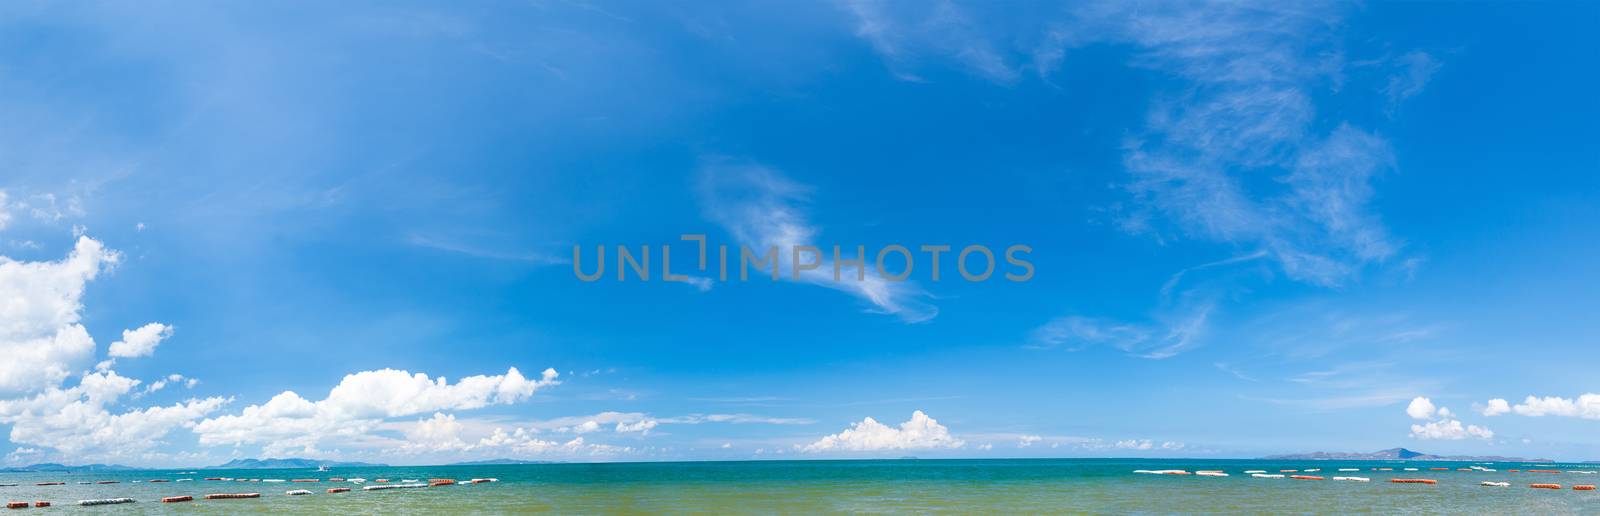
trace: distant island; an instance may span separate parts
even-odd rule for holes
[[[235,459],[224,464],[203,468],[207,469],[288,469],[328,467],[384,467],[388,465],[359,462],[345,462],[298,458],[269,458],[265,459]]]
[[[1497,462],[1554,462],[1549,459],[1496,456],[1473,456],[1457,455],[1445,456],[1422,453],[1403,448],[1393,448],[1368,453],[1346,452],[1319,452],[1295,454],[1273,455],[1262,458],[1268,460],[1399,460]]]
[[[553,464],[558,462],[546,461],[533,461],[501,458],[495,459],[461,462],[446,464],[449,466],[471,466],[494,465],[520,465],[543,464]]]
[[[43,463],[25,466],[0,468],[0,472],[13,473],[46,472],[63,472],[70,473],[116,471],[132,471],[145,469],[119,465],[93,464],[74,466],[52,463]]]

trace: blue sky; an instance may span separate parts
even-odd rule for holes
[[[1432,452],[1600,459],[1600,385],[1594,384],[1600,164],[1594,6],[1580,4],[1084,3],[1074,5],[841,1],[811,4],[484,2],[462,6],[424,3],[6,4],[0,17],[0,352],[0,428],[4,461],[192,465],[263,454],[425,463],[500,457],[572,461],[879,457],[1257,456],[1264,453],[1406,447]],[[680,234],[706,234],[710,245],[987,245],[1029,245],[1030,281],[961,281],[947,253],[937,283],[921,269],[909,281],[581,282],[573,275],[571,246],[673,245],[674,268],[695,258]]]

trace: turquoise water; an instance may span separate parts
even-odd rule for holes
[[[80,499],[126,497],[137,499],[137,504],[67,509],[87,513],[204,513],[227,514],[280,512],[362,514],[504,513],[519,512],[588,513],[657,512],[712,513],[892,513],[896,512],[1005,513],[1354,513],[1600,513],[1600,491],[1572,491],[1570,485],[1600,483],[1600,475],[1511,473],[1504,470],[1540,467],[1526,463],[1476,463],[1500,472],[1459,472],[1467,463],[1222,460],[1034,459],[1026,460],[911,460],[719,462],[343,468],[322,474],[309,469],[169,471],[98,473],[0,473],[0,482],[23,485],[0,488],[0,500],[49,500],[60,508]],[[500,483],[364,492],[349,483],[318,482],[312,484],[202,481],[200,477],[277,478],[278,479],[348,477],[406,479],[495,477]],[[1320,476],[1350,475],[1372,478],[1370,483],[1251,478],[1242,471],[1321,468]],[[162,504],[160,497],[221,492],[261,492],[263,498]],[[1133,469],[1222,469],[1232,476],[1224,478],[1132,474]],[[1405,485],[1388,483],[1389,478],[1436,478],[1438,485]],[[132,483],[133,480],[196,478],[192,483]],[[1534,482],[1561,483],[1560,491],[1527,488]],[[1557,465],[1549,469],[1596,470],[1600,465]],[[76,485],[76,481],[120,480],[118,485]],[[1480,481],[1507,481],[1510,488],[1479,487]],[[1423,471],[1371,471],[1377,467],[1417,467]],[[312,489],[312,496],[285,496],[285,490]],[[326,494],[327,487],[355,487],[351,493]],[[41,481],[64,481],[65,486],[33,486]],[[1449,467],[1452,471],[1427,471],[1431,467]],[[1351,467],[1360,472],[1336,472]]]

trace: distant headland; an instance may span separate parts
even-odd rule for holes
[[[1270,460],[1399,460],[1497,462],[1554,462],[1549,459],[1496,456],[1436,455],[1418,452],[1404,448],[1393,448],[1368,453],[1350,452],[1319,452],[1265,456],[1261,459]]]

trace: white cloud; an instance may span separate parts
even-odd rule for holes
[[[1019,448],[1026,448],[1042,440],[1042,437],[1035,435],[1025,435],[1020,437],[1017,446]]]
[[[455,416],[436,412],[430,418],[419,420],[405,432],[407,446],[413,450],[434,451],[447,451],[464,450],[469,446],[460,436],[463,425],[457,422]]]
[[[1433,418],[1437,409],[1433,403],[1428,398],[1422,397],[1415,397],[1409,404],[1406,410],[1408,416],[1414,419],[1425,420]]]
[[[1413,419],[1428,421],[1424,424],[1412,424],[1410,437],[1427,440],[1458,440],[1471,437],[1488,440],[1495,434],[1487,428],[1471,425],[1463,425],[1460,421],[1453,419],[1454,415],[1448,408],[1435,406],[1428,397],[1414,397],[1406,408],[1407,415]]]
[[[1126,440],[1120,440],[1115,443],[1114,446],[1121,449],[1140,450],[1152,450],[1155,446],[1153,442],[1149,440],[1139,440],[1130,439]]]
[[[654,419],[644,419],[632,423],[624,422],[618,422],[615,427],[616,433],[626,433],[637,432],[642,434],[646,434],[660,423]]]
[[[0,189],[0,230],[5,230],[8,226],[12,217],[10,212],[10,208],[8,204],[8,197],[7,193],[4,189]]]
[[[700,198],[707,217],[725,228],[740,245],[748,246],[754,254],[765,254],[773,245],[779,249],[776,260],[782,280],[793,280],[793,252],[797,246],[817,244],[814,239],[819,230],[807,218],[803,207],[810,189],[794,182],[769,167],[753,163],[741,163],[720,159],[709,159],[701,167]],[[923,300],[927,296],[910,281],[891,282],[876,273],[875,256],[863,257],[867,271],[863,280],[857,280],[855,268],[841,266],[839,281],[834,281],[834,262],[831,258],[832,246],[826,246],[818,268],[802,271],[800,281],[847,292],[861,298],[873,306],[872,311],[895,315],[908,322],[928,321],[938,314],[937,308]],[[729,277],[736,280],[741,262],[737,246],[729,246]],[[841,258],[853,257],[855,249],[841,249]],[[753,281],[761,276],[755,271],[751,271]]]
[[[0,393],[26,393],[57,386],[93,355],[95,343],[80,322],[82,307],[81,300],[86,283],[118,262],[120,255],[88,237],[80,237],[71,253],[63,260],[51,262],[21,262],[0,255],[0,304],[0,355],[6,358],[0,361]]]
[[[425,374],[387,369],[349,374],[321,400],[312,402],[291,391],[282,392],[263,404],[245,407],[240,413],[206,419],[195,426],[201,445],[260,444],[269,454],[315,449],[318,445],[334,438],[348,439],[365,437],[385,419],[449,410],[470,410],[496,404],[509,404],[527,399],[539,388],[557,384],[557,372],[547,368],[539,379],[527,379],[514,367],[502,375],[465,377],[453,385],[444,378],[431,379]]]
[[[1512,412],[1509,403],[1503,399],[1491,399],[1486,404],[1481,411],[1482,415],[1491,417],[1506,414]]]
[[[563,442],[539,439],[534,432],[519,428],[509,433],[497,427],[491,436],[481,439],[473,449],[507,452],[525,456],[562,456],[611,457],[634,452],[634,448],[586,442],[583,437],[576,437],[568,441]]]
[[[1439,61],[1427,53],[1420,51],[1411,51],[1394,60],[1396,71],[1390,76],[1389,81],[1383,89],[1384,93],[1388,95],[1391,110],[1402,101],[1420,93],[1440,67]]]
[[[1436,421],[1431,421],[1424,424],[1412,424],[1410,437],[1427,440],[1459,440],[1469,438],[1477,438],[1487,440],[1492,438],[1494,434],[1490,429],[1473,425],[1463,425],[1460,421],[1452,419],[1443,419]]]
[[[162,445],[172,430],[194,426],[195,420],[221,407],[228,400],[221,398],[192,399],[168,406],[159,406],[114,413],[109,410],[121,397],[133,391],[141,382],[108,371],[84,374],[76,386],[65,389],[50,387],[36,395],[25,398],[0,400],[0,422],[12,425],[9,438],[13,444],[37,446],[50,449],[78,460],[93,459],[140,458],[142,454]]]
[[[1519,415],[1534,417],[1550,416],[1575,417],[1586,419],[1600,419],[1600,394],[1587,393],[1579,396],[1576,400],[1552,396],[1546,397],[1527,396],[1523,402],[1511,407],[1512,411]]]
[[[1140,358],[1161,359],[1173,357],[1196,346],[1208,327],[1207,323],[1215,306],[1212,302],[1196,302],[1161,318],[1156,324],[1141,325],[1079,316],[1068,316],[1055,319],[1033,330],[1029,338],[1031,345],[1043,348],[1062,348],[1073,352],[1095,345],[1108,345]]]
[[[842,3],[857,19],[856,34],[869,42],[897,77],[905,81],[922,82],[923,78],[907,70],[916,66],[920,52],[926,52],[955,61],[972,72],[993,81],[1007,83],[1017,80],[1021,73],[984,37],[979,28],[956,2],[893,2],[873,0],[848,0]]]
[[[909,420],[900,424],[899,428],[890,427],[868,417],[840,433],[826,436],[815,442],[798,448],[805,452],[910,450],[917,449],[951,449],[963,447],[965,442],[952,436],[946,428],[919,410],[914,412]]]
[[[121,341],[114,342],[110,345],[108,354],[113,357],[133,358],[149,356],[153,354],[156,348],[162,341],[171,336],[174,331],[173,327],[156,322],[152,322],[134,330],[123,330]]]
[[[1077,3],[1049,14],[1015,19],[1014,10],[998,6],[855,1],[842,4],[855,19],[856,31],[904,79],[921,80],[903,70],[923,56],[955,61],[978,76],[1006,85],[1019,79],[1016,54],[1027,54],[1042,79],[1048,81],[1072,49],[1107,44],[1133,48],[1131,66],[1160,73],[1177,81],[1151,101],[1144,129],[1124,142],[1124,167],[1131,177],[1125,186],[1136,203],[1116,208],[1120,226],[1131,232],[1231,244],[1265,254],[1291,279],[1333,287],[1350,281],[1367,265],[1387,262],[1400,248],[1371,208],[1373,178],[1395,165],[1389,145],[1383,138],[1343,121],[1343,110],[1320,114],[1314,102],[1322,91],[1339,89],[1347,78],[1341,35],[1336,32],[1349,7],[1342,4],[1290,4],[1255,2],[1164,4],[1156,10],[1137,3],[1106,1]],[[1382,62],[1398,69],[1380,89],[1390,98],[1371,107],[1392,112],[1394,103],[1419,93],[1439,65],[1428,53],[1412,52]]]

